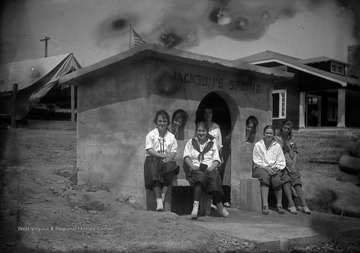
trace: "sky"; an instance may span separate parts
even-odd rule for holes
[[[360,40],[359,16],[360,12],[360,1],[353,0],[157,0],[5,0],[1,1],[0,63],[45,57],[45,42],[40,40],[48,36],[48,56],[73,53],[82,66],[87,66],[129,49],[130,25],[147,43],[158,43],[170,48],[175,48],[225,59],[232,60],[268,50],[304,59],[321,56],[325,56],[347,62],[347,46],[358,44]]]

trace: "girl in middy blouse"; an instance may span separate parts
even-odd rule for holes
[[[185,147],[183,156],[185,165],[189,167],[186,177],[189,182],[194,186],[194,199],[193,208],[191,214],[192,218],[196,219],[198,215],[200,197],[203,190],[204,190],[213,195],[213,199],[216,204],[218,212],[224,217],[229,215],[228,211],[223,206],[222,201],[223,193],[221,179],[217,169],[220,163],[219,151],[216,144],[208,138],[209,130],[208,125],[202,121],[196,124],[196,138],[190,139],[187,143]]]

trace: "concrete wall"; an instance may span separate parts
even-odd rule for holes
[[[194,135],[196,111],[202,99],[211,92],[215,92],[223,98],[227,104],[230,111],[232,124],[231,145],[232,150],[231,163],[231,179],[233,204],[237,207],[242,200],[240,190],[240,180],[245,179],[251,179],[252,150],[253,144],[245,144],[245,122],[248,116],[253,115],[257,117],[259,121],[257,140],[262,137],[262,130],[264,126],[271,123],[271,93],[272,85],[265,79],[250,71],[220,67],[215,65],[209,66],[173,61],[161,60],[153,58],[118,68],[114,66],[109,66],[93,72],[90,77],[82,79],[78,92],[78,148],[79,184],[86,183],[105,185],[113,192],[117,194],[131,195],[144,206],[146,202],[143,173],[145,138],[146,134],[156,126],[153,122],[156,110],[165,109],[171,116],[178,109],[185,110],[188,114],[187,124],[185,128],[185,140],[191,139]],[[182,153],[176,156],[181,159]]]

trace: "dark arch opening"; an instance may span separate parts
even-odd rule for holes
[[[225,137],[231,132],[231,117],[229,109],[227,104],[223,98],[217,94],[213,92],[211,92],[203,98],[203,99],[200,103],[198,108],[196,112],[196,118],[195,123],[199,123],[197,122],[204,120],[204,109],[207,108],[211,108],[213,112],[213,121],[219,125],[220,127],[222,136],[224,141]]]
[[[221,131],[223,148],[222,149],[222,155],[224,163],[218,168],[219,173],[223,181],[223,187],[224,195],[223,202],[231,202],[230,197],[231,193],[230,182],[225,183],[226,180],[230,180],[231,174],[231,170],[225,173],[226,167],[231,165],[228,163],[231,152],[231,130],[232,132],[231,116],[229,107],[223,98],[215,92],[211,92],[202,99],[196,112],[196,123],[200,121],[204,120],[204,108],[211,108],[213,113],[213,121],[219,125]]]

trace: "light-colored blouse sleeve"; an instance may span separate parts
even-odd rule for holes
[[[256,142],[253,149],[253,160],[254,164],[261,168],[267,167],[266,166],[262,153],[263,153],[260,146],[260,142]]]
[[[155,149],[155,144],[153,139],[153,135],[151,133],[153,132],[149,132],[146,136],[146,139],[145,150],[151,149],[149,148]]]
[[[217,137],[216,138],[218,143],[218,147],[221,148],[223,147],[222,142],[222,136],[220,128],[218,128],[216,129],[217,133]]]
[[[171,135],[171,142],[169,146],[169,152],[172,153],[177,153],[178,145],[177,141],[174,135],[172,133]]]
[[[191,152],[192,154],[192,149],[191,138],[186,144],[184,149],[183,158],[186,159],[184,158],[189,157],[192,161],[192,157]]]
[[[221,159],[220,158],[218,149],[216,143],[214,143],[215,145],[214,144],[212,149],[214,149],[213,157],[213,161],[211,162],[219,161],[217,162],[221,163]]]
[[[218,129],[219,133],[219,137],[218,140],[219,138],[219,142],[221,149],[223,147],[222,142],[222,136],[220,128]]]

